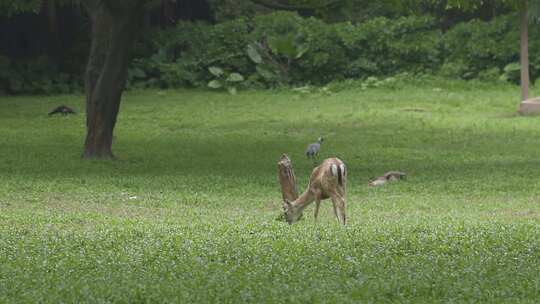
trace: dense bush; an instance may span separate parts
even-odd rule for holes
[[[247,54],[248,44],[255,42],[266,42],[277,37],[293,36],[297,44],[306,45],[307,51],[302,56],[286,58],[275,51],[273,55],[276,62],[286,66],[287,84],[323,84],[337,79],[354,78],[364,78],[376,75],[389,75],[404,71],[423,72],[432,70],[438,67],[441,61],[441,34],[432,19],[424,17],[405,17],[394,20],[383,18],[377,18],[358,25],[347,23],[327,24],[315,18],[302,18],[291,12],[278,12],[273,14],[261,15],[249,20],[241,18],[214,25],[183,23],[172,29],[150,35],[152,56],[143,55],[138,58],[133,66],[135,72],[130,74],[147,84],[164,87],[197,86],[207,83],[211,76],[208,72],[209,66],[217,66],[229,72],[237,72],[248,77],[248,83],[263,83],[271,86],[270,79],[258,76],[256,67]]]
[[[82,81],[80,77],[59,72],[56,66],[45,56],[41,56],[30,60],[20,61],[13,61],[4,56],[0,55],[0,93],[9,94],[22,94],[65,93],[80,91],[82,87]]]
[[[498,18],[490,22],[483,22],[475,20],[457,25],[444,34],[445,63],[441,71],[446,75],[452,77],[459,77],[467,79],[475,78],[489,70],[498,69],[502,71],[508,64],[519,61],[519,28],[517,15],[511,15]]]
[[[154,45],[151,56],[143,55],[137,60],[142,70],[153,77],[143,80],[151,85],[158,84],[163,87],[192,86],[205,85],[210,78],[207,67],[218,66],[229,72],[238,72],[247,77],[246,85],[262,84],[268,86],[276,84],[267,78],[259,76],[254,63],[249,60],[246,51],[248,44],[273,37],[292,35],[303,44],[307,45],[307,52],[300,58],[286,59],[288,78],[285,83],[296,85],[329,83],[334,80],[351,78],[364,79],[373,76],[387,76],[403,72],[416,73],[435,73],[454,78],[491,80],[502,79],[517,82],[515,64],[519,59],[519,35],[516,15],[502,16],[490,22],[473,21],[459,24],[445,33],[439,30],[435,19],[428,17],[375,18],[359,24],[345,23],[328,24],[316,18],[303,18],[291,12],[277,12],[270,14],[257,16],[249,20],[241,18],[214,25],[183,23],[172,29],[159,32],[150,39]],[[531,74],[533,78],[540,74],[540,57],[531,51]],[[531,27],[531,50],[540,43],[540,31]],[[159,64],[151,64],[158,58]],[[281,60],[276,54],[276,61]],[[153,68],[146,72],[147,67]]]
[[[340,25],[338,32],[341,40],[347,49],[348,65],[345,72],[347,77],[360,78],[373,75],[388,75],[403,71],[428,71],[437,67],[440,62],[441,33],[436,28],[434,20],[427,17],[404,17],[394,20],[383,18],[376,18],[358,25],[353,25],[348,23]]]
[[[248,42],[248,30],[246,21],[242,19],[237,19],[212,26],[201,23],[181,23],[174,28],[162,31],[147,33],[141,41],[150,42],[149,46],[140,45],[139,49],[143,50],[135,60],[130,71],[130,84],[150,86],[171,87],[199,86],[204,85],[211,77],[207,70],[209,66],[219,66],[226,69],[235,69],[240,72],[246,73],[251,67],[249,60],[245,54],[245,48]]]
[[[262,6],[256,4],[249,0],[206,0],[210,4],[211,10],[214,14],[214,19],[221,22],[238,18],[242,16],[254,16],[259,13],[269,12],[271,10],[266,9]]]
[[[216,77],[209,72],[209,68],[214,67],[223,70],[224,75],[241,74],[244,80],[237,86],[242,87],[271,87],[277,85],[301,86],[306,85],[322,85],[336,80],[351,79],[365,80],[371,77],[383,78],[405,72],[412,74],[439,74],[447,77],[469,79],[519,81],[519,28],[516,15],[501,16],[490,22],[473,21],[459,24],[446,32],[441,32],[435,19],[428,17],[373,18],[358,24],[347,22],[329,24],[315,18],[304,18],[290,12],[276,12],[251,18],[239,18],[215,24],[184,22],[165,30],[153,30],[144,34],[134,51],[134,61],[129,70],[128,85],[132,87],[154,87],[165,88],[188,87],[205,87]],[[60,73],[49,61],[42,57],[22,63],[12,61],[0,56],[0,91],[10,93],[58,93],[69,92],[81,88],[80,74],[75,76]],[[540,53],[531,51],[530,56],[532,80],[540,74]],[[530,26],[530,50],[537,50],[540,46],[540,29]],[[258,48],[264,60],[259,62],[247,53]]]
[[[308,46],[308,50],[298,63],[296,75],[297,82],[305,81],[317,84],[329,82],[338,79],[345,78],[345,73],[348,63],[347,52],[342,41],[338,35],[337,26],[329,26],[317,19],[311,18],[303,21],[300,31],[304,37]]]

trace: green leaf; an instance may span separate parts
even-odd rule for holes
[[[208,83],[208,87],[215,89],[218,89],[223,87],[223,83],[222,85],[221,81],[217,80],[213,80]]]
[[[519,62],[514,62],[509,64],[508,64],[504,67],[503,71],[509,73],[519,71],[521,70],[521,67]]]
[[[146,78],[147,75],[146,75],[145,71],[141,69],[136,67],[128,70],[128,75],[129,73],[130,78],[137,78],[142,79]]]
[[[272,51],[276,54],[280,54],[289,58],[293,58],[297,55],[297,51],[294,42],[294,38],[290,33],[289,35],[268,37],[268,44]]]
[[[271,80],[276,78],[276,74],[273,72],[261,66],[256,66],[256,70],[261,76],[267,80]]]
[[[297,59],[301,58],[309,49],[309,46],[306,44],[302,44],[304,45],[300,45],[297,49],[297,53],[295,57],[293,58]]]
[[[238,94],[237,93],[237,91],[236,87],[228,87],[227,89],[229,93],[229,94],[234,95]]]
[[[231,73],[226,80],[226,81],[231,82],[239,82],[244,81],[244,77],[240,74],[238,73]]]
[[[249,57],[254,63],[258,64],[262,63],[262,58],[261,56],[253,44],[249,44],[247,48],[247,53]]]
[[[213,67],[209,67],[208,69],[210,73],[217,77],[221,77],[222,76],[224,72],[223,69],[222,69],[218,67],[212,66]]]

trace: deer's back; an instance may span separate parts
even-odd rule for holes
[[[334,194],[344,195],[346,186],[346,174],[345,170],[341,170],[341,168],[345,168],[344,163],[340,159],[336,158],[329,158],[324,160],[321,164],[313,170],[311,177],[310,189],[314,191],[321,191],[322,197],[324,199],[329,197]],[[338,174],[333,174],[337,171],[341,174],[341,184],[340,186]],[[332,167],[334,164],[334,173],[332,171]]]

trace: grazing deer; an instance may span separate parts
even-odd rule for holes
[[[283,206],[285,218],[290,225],[299,219],[303,211],[308,205],[314,201],[316,202],[314,215],[316,223],[318,216],[321,199],[322,200],[329,198],[332,200],[334,212],[339,222],[344,225],[346,224],[346,192],[347,174],[345,165],[339,158],[328,158],[323,161],[322,164],[313,169],[308,186],[304,193],[293,202],[285,200]]]

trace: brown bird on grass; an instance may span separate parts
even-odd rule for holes
[[[380,186],[385,184],[390,181],[395,181],[403,179],[407,176],[404,172],[396,171],[389,171],[383,175],[372,180],[367,184],[370,186]]]

